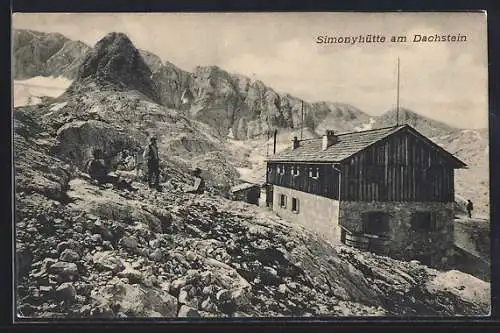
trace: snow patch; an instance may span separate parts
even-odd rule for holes
[[[60,77],[48,77],[39,76],[24,80],[14,80],[13,84],[14,86],[13,92],[14,102],[14,107],[28,105],[40,104],[42,96],[53,97],[58,97],[72,84],[72,80]]]

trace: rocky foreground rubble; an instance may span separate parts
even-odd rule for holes
[[[490,310],[490,284],[458,271],[439,272],[415,262],[404,262],[363,252],[340,245],[334,247],[298,225],[290,224],[265,209],[240,202],[229,201],[209,191],[199,196],[182,193],[184,173],[171,164],[163,192],[152,191],[143,184],[135,182],[136,192],[115,189],[110,185],[100,187],[92,184],[71,160],[63,161],[53,152],[58,140],[28,115],[21,112],[16,114],[15,133],[16,218],[15,222],[17,291],[17,313],[19,317],[110,318],[143,317],[207,317],[352,316],[430,315],[446,316],[463,315],[488,315]]]
[[[299,226],[289,224],[261,208],[207,194],[197,196],[183,193],[167,186],[164,192],[151,191],[140,183],[138,192],[119,191],[109,187],[99,188],[78,175],[68,179],[57,178],[66,185],[58,187],[60,192],[65,192],[65,202],[52,199],[40,188],[18,187],[16,195],[16,254],[18,315],[24,317],[57,317],[74,318],[89,317],[112,318],[139,317],[232,317],[427,315],[487,315],[489,311],[489,284],[462,272],[439,272],[414,262],[407,263],[341,246],[332,247]]]

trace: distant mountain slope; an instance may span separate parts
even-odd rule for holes
[[[163,64],[163,63],[160,57],[148,51],[139,49],[139,53],[140,53],[143,59],[150,69],[153,72],[157,71]]]
[[[74,79],[85,54],[90,48],[85,44],[79,41],[73,41],[58,33],[46,33],[28,30],[13,30],[12,38],[13,42],[12,77],[15,79],[26,79],[38,76],[60,76],[71,79]]]
[[[489,138],[487,129],[459,129],[452,132],[442,134],[430,138],[435,142],[449,151],[454,154],[468,165],[467,169],[456,170],[455,175],[455,182],[456,194],[463,199],[471,199],[474,203],[474,215],[480,217],[489,218],[490,212],[490,203],[489,160]]]
[[[393,126],[399,121],[399,124],[408,124],[414,127],[423,134],[429,137],[432,137],[456,131],[457,129],[444,123],[421,115],[411,110],[404,108],[400,108],[398,117],[396,110],[392,109],[377,118],[372,128],[379,128]]]
[[[181,70],[172,64],[168,63],[152,74],[158,86],[163,103],[169,106],[183,110],[192,117],[213,126],[223,135],[227,135],[230,131],[236,139],[245,139],[265,135],[270,128],[279,128],[296,129],[302,126],[302,102],[299,98],[286,94],[280,94],[260,81],[255,81],[245,76],[229,73],[216,66],[203,67],[198,65],[192,73]],[[340,131],[349,131],[369,120],[369,116],[351,105],[325,102],[312,103],[304,102],[304,126],[314,129],[322,130],[327,127]]]

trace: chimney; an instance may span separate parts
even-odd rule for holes
[[[294,136],[294,137],[292,141],[293,144],[292,147],[293,150],[297,149],[299,146],[299,141],[297,137],[298,136]]]
[[[333,130],[326,130],[325,134],[323,136],[322,146],[322,150],[325,150],[332,145],[338,142],[338,136],[336,135],[335,134]]]

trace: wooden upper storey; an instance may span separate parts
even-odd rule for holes
[[[321,149],[321,139],[299,141],[299,147],[268,158],[267,183],[278,185],[339,200],[358,201],[433,201],[450,202],[454,200],[454,169],[467,166],[463,162],[434,143],[408,125],[396,127],[338,135],[337,141],[325,150]]]

